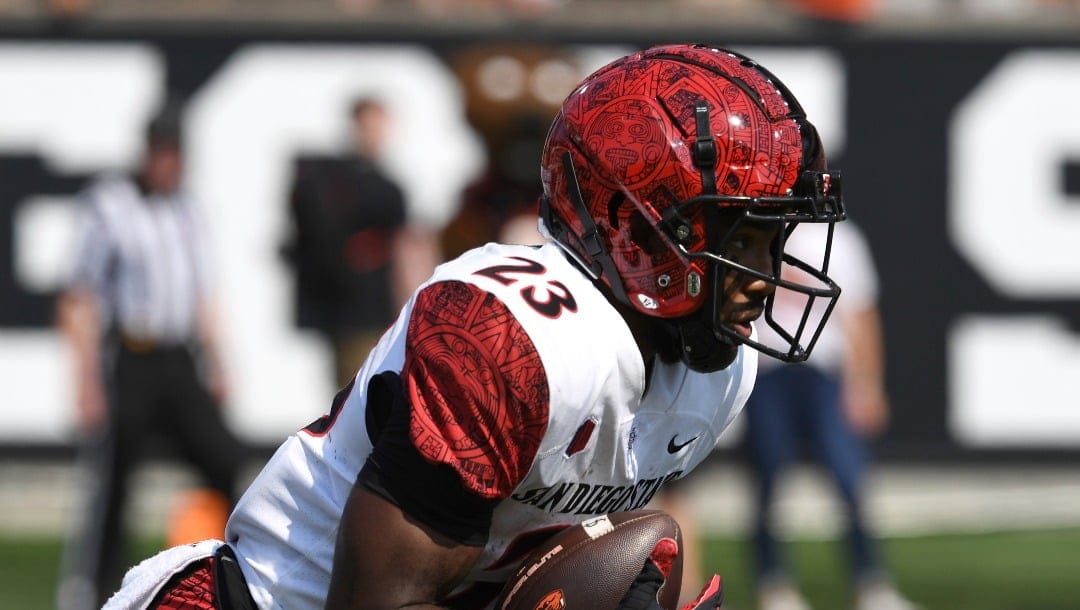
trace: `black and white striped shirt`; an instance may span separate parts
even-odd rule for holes
[[[165,344],[179,344],[196,337],[198,303],[201,298],[205,274],[199,223],[193,204],[181,194],[147,195],[129,178],[110,176],[96,180],[82,192],[83,218],[72,280],[73,286],[89,287],[101,297],[106,328],[110,325],[121,333],[131,338]]]

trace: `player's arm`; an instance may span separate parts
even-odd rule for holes
[[[222,335],[217,303],[208,295],[202,295],[197,305],[198,336],[207,371],[207,384],[211,394],[218,403],[218,407],[224,407],[227,400],[229,386],[226,377],[222,354]]]
[[[413,416],[427,411],[419,398],[406,398],[404,381],[394,372],[385,372],[370,380],[367,395],[368,425],[376,439],[375,446],[351,490],[340,521],[326,608],[346,609],[434,608],[463,580],[481,552],[490,527],[491,516],[498,499],[481,497],[463,485],[458,472],[449,466],[428,460],[417,448],[411,433]],[[429,396],[438,390],[438,380],[424,385]]]
[[[71,347],[75,368],[78,416],[80,426],[85,430],[95,429],[103,423],[105,416],[105,396],[99,355],[102,332],[102,321],[98,296],[91,290],[83,287],[73,287],[60,294],[57,301],[57,325]]]
[[[78,243],[74,255],[74,268],[68,285],[58,297],[56,305],[56,324],[70,347],[74,362],[77,397],[76,402],[78,422],[82,431],[92,431],[104,424],[106,412],[106,398],[100,356],[105,321],[101,293],[108,271],[114,263],[114,253],[104,216],[89,193],[81,195],[83,207]]]
[[[471,285],[460,282],[441,282],[425,288],[417,297],[408,329],[405,363],[401,375],[388,371],[375,376],[368,385],[366,421],[375,446],[351,491],[341,519],[328,598],[329,608],[434,608],[466,577],[487,541],[495,507],[507,498],[529,470],[547,425],[548,398],[547,381],[535,348],[518,321],[500,301]]]
[[[844,363],[843,382],[843,408],[849,423],[860,435],[873,436],[879,433],[887,426],[889,415],[889,404],[884,382],[885,373],[883,341],[879,311],[876,306],[871,305],[846,315],[843,319],[848,344]]]
[[[443,599],[466,575],[479,556],[483,547],[466,545],[451,539],[411,517],[395,504],[361,485],[355,485],[351,492],[340,527],[327,606],[331,609],[404,608],[438,608],[438,600]]]

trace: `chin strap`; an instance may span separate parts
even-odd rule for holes
[[[691,369],[698,372],[714,372],[725,368],[733,362],[738,352],[738,344],[722,336],[717,336],[711,327],[695,316],[694,318],[676,323],[674,327],[678,335],[678,343],[680,350],[680,359]]]

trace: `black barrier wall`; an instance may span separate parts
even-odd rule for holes
[[[881,279],[893,426],[879,445],[883,457],[896,459],[1057,458],[1080,456],[1080,257],[1075,252],[1080,220],[1080,46],[1064,42],[983,37],[951,40],[911,36],[785,40],[713,40],[698,33],[675,33],[658,40],[623,39],[610,32],[595,36],[539,36],[527,43],[568,53],[582,69],[614,53],[666,40],[707,40],[756,54],[801,97],[811,88],[808,110],[824,113],[825,137],[844,176],[850,212],[870,238]],[[333,120],[312,117],[333,114],[339,101],[368,86],[398,96],[398,117],[424,134],[399,148],[420,158],[424,171],[402,160],[414,215],[433,226],[445,224],[460,200],[460,190],[484,161],[483,138],[465,121],[460,86],[453,83],[455,60],[480,45],[500,46],[508,40],[384,34],[376,41],[345,35],[195,35],[173,30],[135,35],[103,32],[54,38],[21,33],[0,38],[0,43],[0,221],[0,372],[7,396],[0,422],[0,444],[8,446],[65,446],[71,425],[64,354],[51,327],[53,297],[63,272],[74,192],[95,172],[128,168],[137,150],[141,122],[165,96],[183,100],[196,192],[214,201],[210,216],[217,234],[220,283],[225,286],[237,362],[237,421],[253,439],[270,444],[324,410],[332,390],[319,373],[319,348],[293,324],[287,272],[276,257],[290,163],[303,154],[335,146]]]

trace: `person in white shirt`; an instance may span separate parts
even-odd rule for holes
[[[915,607],[897,592],[888,575],[864,514],[863,491],[869,463],[865,439],[880,433],[888,423],[889,407],[886,389],[882,331],[878,306],[878,281],[869,247],[861,231],[849,220],[834,227],[829,273],[844,290],[832,314],[833,322],[824,328],[816,341],[813,358],[803,364],[791,365],[764,360],[755,390],[746,407],[746,444],[756,484],[756,523],[753,537],[761,610],[806,610],[810,606],[796,589],[781,545],[777,540],[771,515],[777,484],[784,471],[796,461],[803,443],[836,484],[847,517],[846,546],[853,576],[857,610],[910,610]],[[797,232],[785,243],[785,251],[805,261],[820,261],[824,255],[823,227],[810,225]],[[774,299],[772,315],[782,323],[795,324],[804,311],[805,299],[790,291],[778,290]],[[782,347],[785,340],[766,325],[760,334],[765,344]],[[793,267],[786,272],[792,281],[806,280]],[[821,315],[826,305],[821,303],[811,308],[814,315]]]

